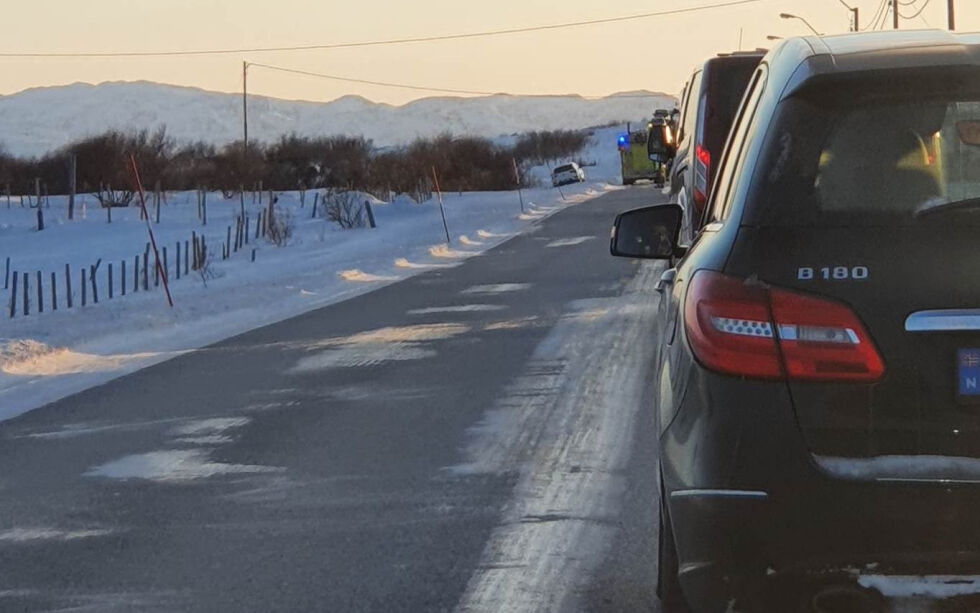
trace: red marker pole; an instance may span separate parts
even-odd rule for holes
[[[131,166],[139,196],[142,213],[142,217],[146,222],[148,232],[155,257],[155,264],[157,271],[162,279],[168,304],[171,308],[174,306],[169,289],[167,275],[167,271],[163,269],[151,224],[147,212],[144,192],[134,155],[131,154],[130,158],[131,162]]]

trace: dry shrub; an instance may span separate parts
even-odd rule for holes
[[[336,224],[343,229],[363,228],[366,224],[366,212],[358,193],[348,190],[336,190],[330,189],[323,195],[324,213],[327,220]]]
[[[273,205],[271,209],[273,213],[269,221],[267,232],[267,239],[278,247],[283,247],[287,245],[293,234],[295,224],[289,209],[281,209]]]

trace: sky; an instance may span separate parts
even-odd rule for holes
[[[251,52],[214,56],[118,58],[0,58],[0,95],[31,88],[85,82],[146,80],[227,92],[242,91],[242,61],[371,80],[444,88],[522,94],[580,94],[588,97],[642,89],[677,94],[696,62],[716,53],[742,49],[772,46],[766,35],[785,37],[810,33],[803,21],[780,19],[781,11],[801,16],[823,34],[847,32],[851,15],[839,0],[761,0],[750,4],[647,19],[493,37],[384,46],[295,52]],[[700,6],[725,0],[408,0],[5,0],[0,53],[157,51],[306,45],[453,34],[573,22]],[[249,92],[279,98],[325,101],[356,94],[381,103],[400,104],[434,93],[332,81],[253,66],[249,71]],[[920,17],[900,22],[902,28],[946,27],[946,0],[902,0],[901,12],[911,15],[926,3]],[[957,31],[980,31],[980,1],[956,0]],[[861,26],[868,25],[883,0],[844,0],[860,9]]]

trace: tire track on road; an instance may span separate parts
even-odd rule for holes
[[[468,453],[471,463],[456,469],[467,472],[520,473],[513,497],[486,545],[481,560],[456,610],[461,613],[489,611],[548,611],[581,609],[580,594],[613,541],[619,505],[625,488],[624,470],[629,458],[635,418],[642,403],[648,369],[656,340],[652,333],[659,297],[652,289],[663,266],[644,262],[619,297],[576,301],[536,350],[527,374],[513,384],[508,395],[477,425]]]

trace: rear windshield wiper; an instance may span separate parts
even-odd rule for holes
[[[971,209],[980,207],[980,197],[976,197],[967,199],[952,201],[939,201],[935,199],[925,202],[917,208],[914,214],[916,218],[942,212]]]

